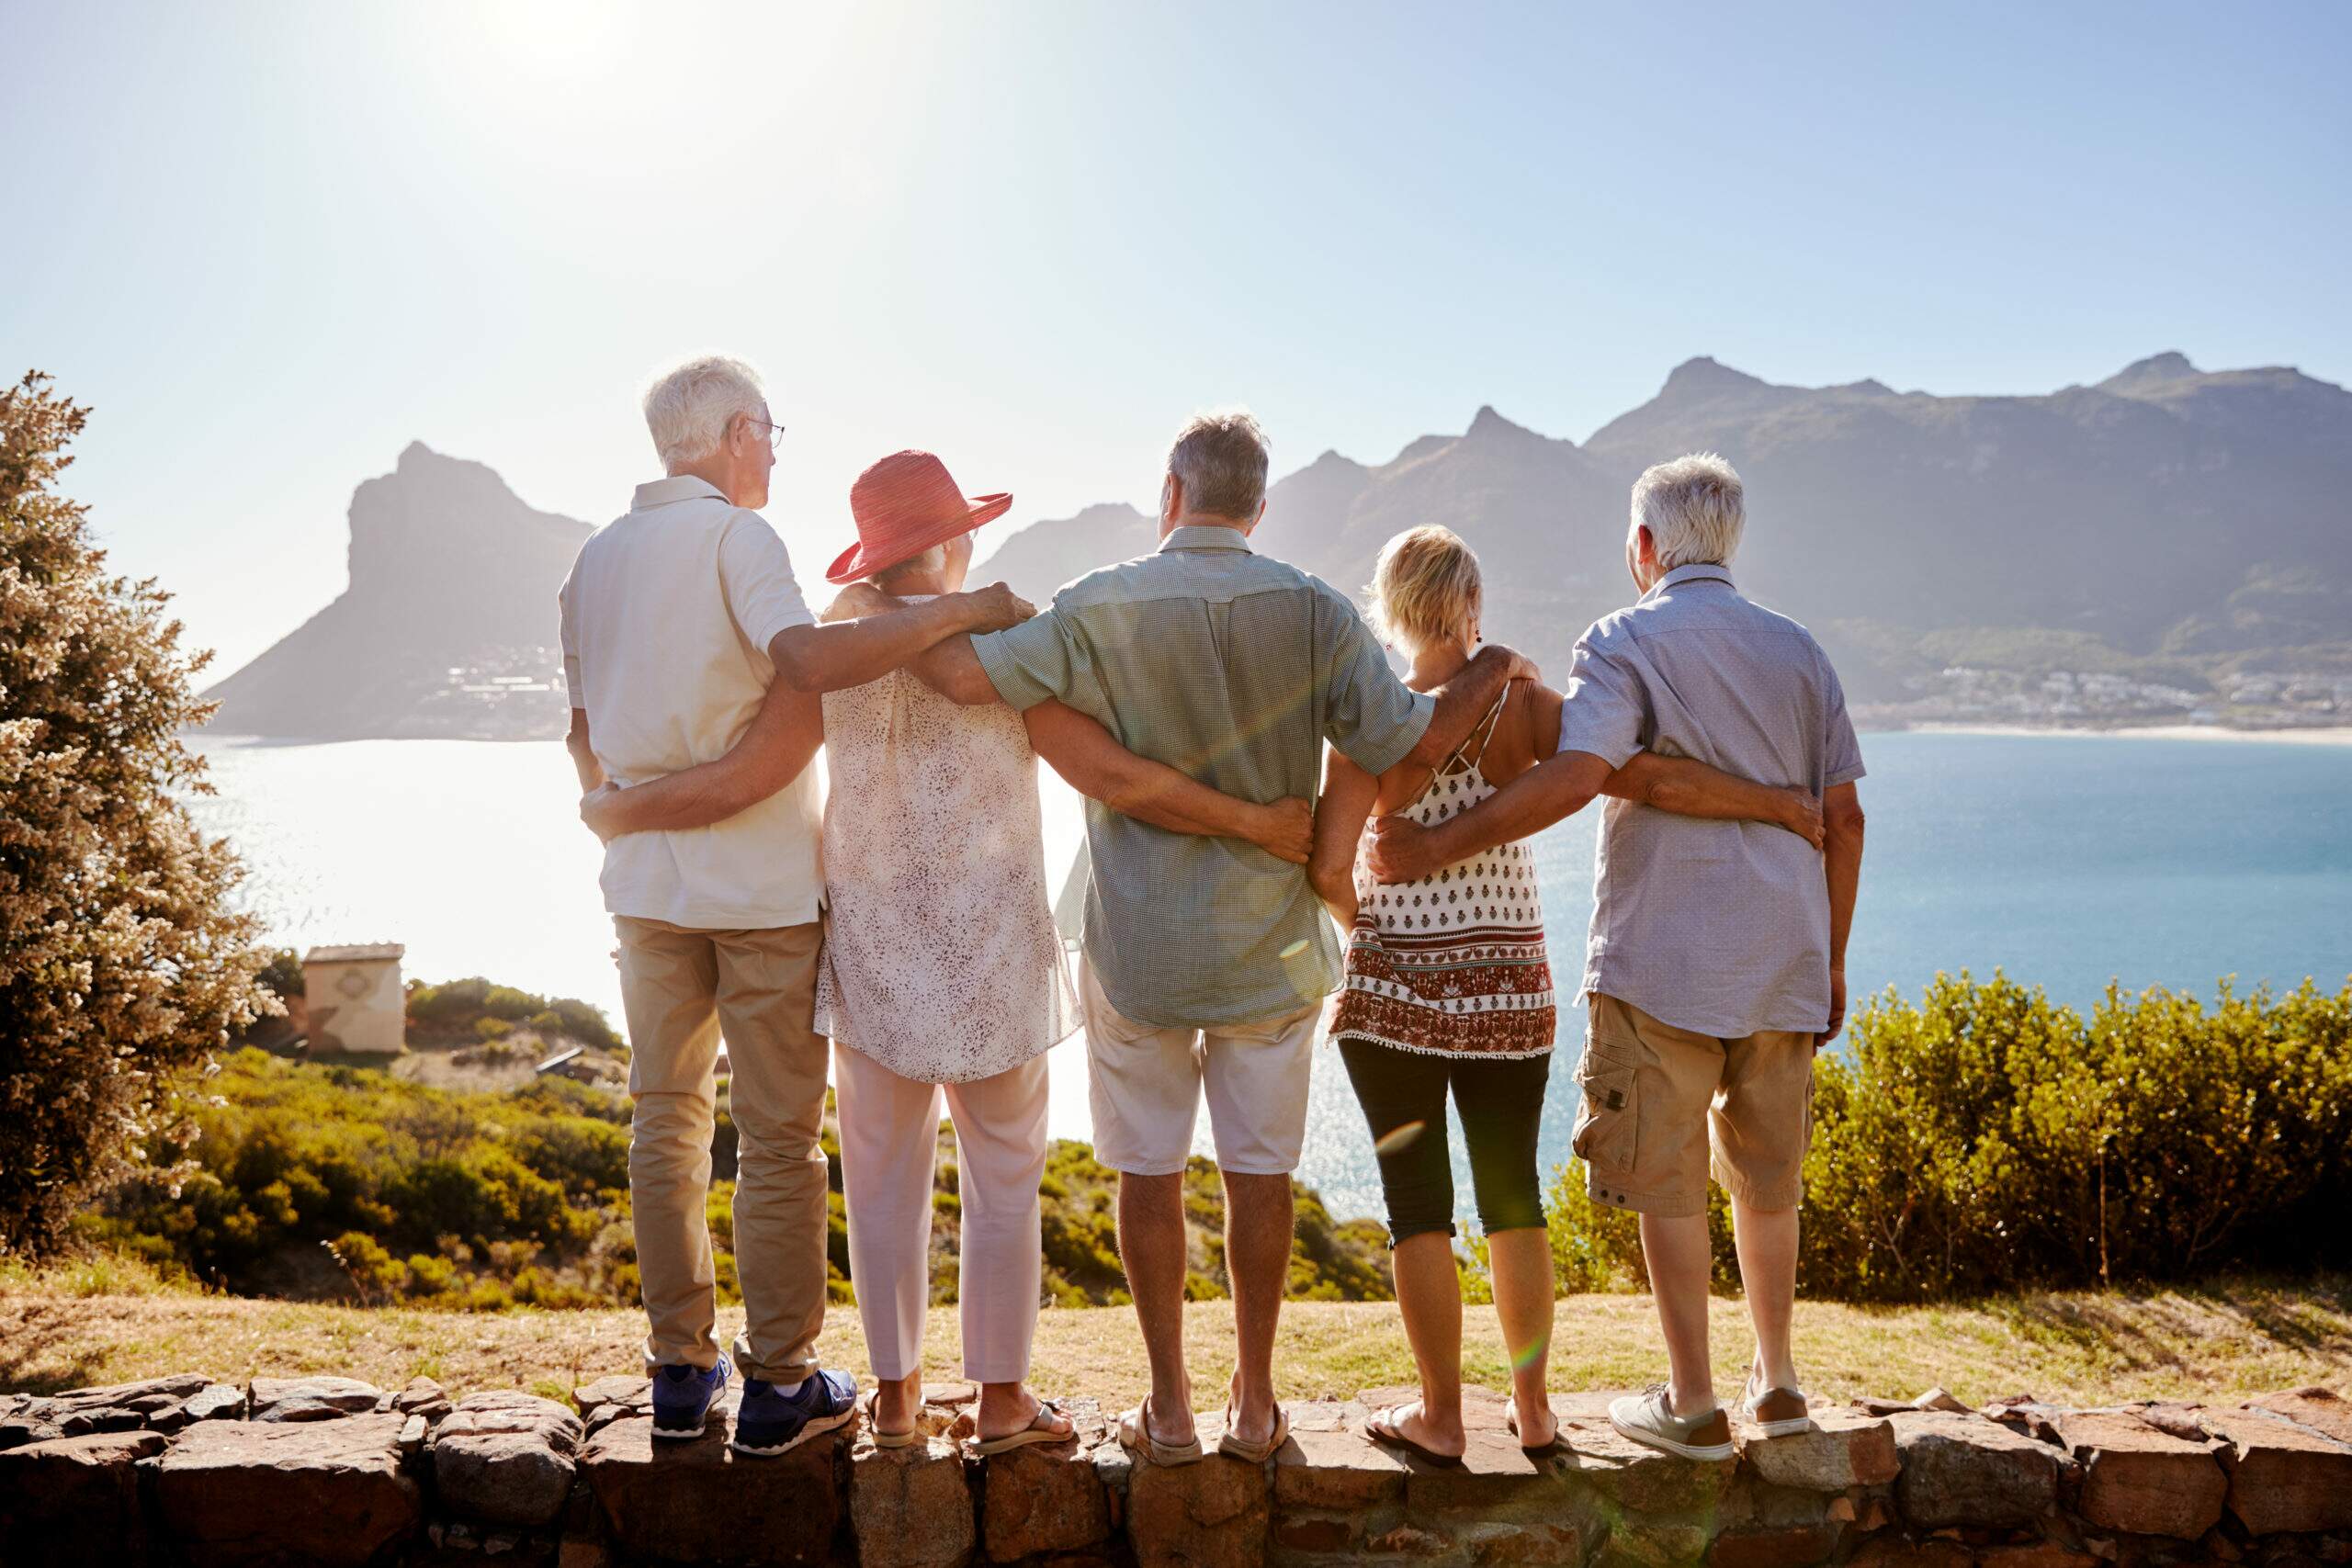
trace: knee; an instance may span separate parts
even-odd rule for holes
[[[1539,1188],[1532,1181],[1522,1188],[1516,1186],[1505,1192],[1480,1196],[1478,1207],[1482,1230],[1489,1237],[1504,1232],[1525,1229],[1543,1230],[1547,1223]]]

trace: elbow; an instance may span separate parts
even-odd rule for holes
[[[1823,826],[1826,841],[1849,851],[1859,851],[1863,842],[1865,830],[1865,816],[1859,805],[1841,808],[1834,808],[1826,812]]]
[[[1349,907],[1354,899],[1351,868],[1317,865],[1309,867],[1308,877],[1310,887],[1323,903],[1336,909]]]
[[[1696,801],[1696,792],[1671,774],[1659,774],[1646,779],[1639,789],[1638,799],[1643,804],[1662,811],[1681,815],[1690,815]],[[1580,802],[1574,809],[1581,808],[1588,801]]]
[[[776,662],[776,676],[792,691],[804,694],[820,693],[825,689],[820,672],[808,662],[796,656]]]

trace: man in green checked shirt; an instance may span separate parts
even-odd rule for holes
[[[1293,1241],[1291,1179],[1303,1143],[1312,1047],[1323,1000],[1341,977],[1339,942],[1302,868],[1242,841],[1170,833],[1088,801],[1090,862],[1081,981],[1096,1156],[1120,1172],[1119,1243],[1151,1366],[1152,1393],[1120,1423],[1123,1442],[1157,1463],[1200,1460],[1182,1339],[1187,1246],[1181,1184],[1203,1089],[1226,1190],[1227,1254],[1236,1309],[1238,1364],[1218,1449],[1261,1461],[1283,1441],[1287,1422],[1273,1398],[1271,1362]],[[909,667],[957,702],[1003,701],[1020,710],[1054,697],[1101,722],[1125,747],[1229,795],[1261,803],[1316,795],[1325,741],[1375,775],[1407,760],[1435,767],[1460,744],[1512,677],[1537,674],[1529,660],[1491,646],[1444,688],[1416,694],[1392,673],[1377,640],[1347,596],[1297,569],[1252,551],[1249,536],[1264,513],[1270,451],[1257,420],[1238,412],[1196,415],[1169,451],[1157,553],[1097,571],[1062,587],[1046,611],[1006,632],[945,640]]]

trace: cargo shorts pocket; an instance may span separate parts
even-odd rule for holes
[[[1572,1138],[1573,1152],[1591,1167],[1627,1175],[1636,1168],[1639,1120],[1637,1098],[1639,1066],[1632,1053],[1599,1040],[1589,1040],[1576,1072],[1580,1101]]]

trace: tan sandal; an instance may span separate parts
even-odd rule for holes
[[[1196,1436],[1185,1444],[1174,1445],[1162,1442],[1151,1436],[1148,1419],[1151,1399],[1148,1395],[1136,1408],[1122,1415],[1119,1421],[1119,1439],[1123,1447],[1155,1464],[1170,1467],[1199,1463],[1205,1457]]]
[[[868,1391],[861,1401],[858,1408],[870,1440],[877,1449],[893,1450],[908,1448],[924,1439],[924,1435],[919,1426],[903,1432],[886,1432],[879,1426],[877,1412],[879,1389]]]
[[[1271,1435],[1261,1442],[1247,1442],[1232,1434],[1233,1412],[1231,1404],[1227,1404],[1224,1413],[1225,1431],[1218,1441],[1217,1451],[1221,1454],[1251,1463],[1261,1464],[1267,1462],[1287,1439],[1290,1428],[1286,1408],[1278,1403],[1273,1406],[1273,1422]]]
[[[1067,1426],[1066,1429],[1057,1430],[1044,1424],[1052,1421],[1062,1421],[1067,1419],[1054,1401],[1039,1399],[1037,1408],[1027,1427],[988,1439],[974,1438],[973,1451],[981,1458],[1026,1446],[1075,1440],[1075,1425]]]

